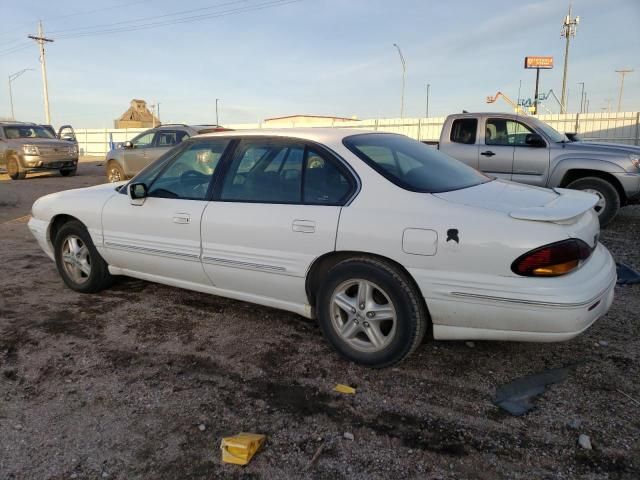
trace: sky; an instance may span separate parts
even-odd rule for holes
[[[555,69],[540,71],[540,92],[552,89],[560,98],[565,41],[559,33],[570,2],[561,0],[504,1],[358,0],[105,0],[0,0],[3,27],[0,31],[0,117],[10,117],[7,76],[26,68],[32,68],[11,83],[17,120],[44,122],[42,83],[37,44],[26,36],[37,33],[37,20],[43,20],[45,35],[55,40],[45,46],[52,122],[55,126],[70,123],[79,128],[110,128],[134,98],[143,98],[150,104],[159,103],[162,122],[215,123],[215,98],[219,98],[219,122],[225,124],[258,122],[269,117],[305,114],[366,118],[395,118],[401,115],[402,65],[394,43],[399,44],[406,62],[405,117],[424,117],[426,112],[426,85],[430,84],[429,115],[440,116],[462,111],[509,111],[507,103],[486,104],[486,97],[501,91],[514,99],[534,97],[535,71],[522,68],[526,55],[553,55]],[[579,110],[581,87],[577,82],[584,82],[591,111],[602,112],[609,98],[612,110],[616,110],[620,78],[615,69],[628,68],[636,70],[625,78],[622,111],[640,111],[640,0],[573,0],[573,14],[580,17],[576,38],[571,41],[568,78],[569,112]],[[557,104],[549,102],[548,109],[558,112]]]

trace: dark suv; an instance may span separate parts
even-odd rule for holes
[[[57,136],[51,126],[31,123],[12,121],[0,121],[0,165],[6,168],[10,177],[15,180],[24,179],[29,172],[58,170],[62,176],[74,175],[77,169],[78,157],[78,149],[73,130],[70,126],[63,126]],[[66,129],[64,134],[62,129]]]
[[[106,154],[106,174],[109,182],[116,182],[130,178],[176,145],[193,136],[198,134],[229,130],[217,125],[196,125],[174,124],[165,124],[141,133],[130,141],[118,144]]]

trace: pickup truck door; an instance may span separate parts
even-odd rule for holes
[[[485,127],[483,133],[483,145],[480,146],[479,153],[479,169],[483,172],[502,179],[511,180],[514,156],[514,146],[510,137],[508,129],[511,121],[503,118],[487,118],[485,122]]]
[[[477,131],[478,123],[478,118],[456,118],[452,123],[448,140],[443,138],[439,147],[440,150],[454,158],[474,168],[479,170],[479,148]]]
[[[512,177],[511,179],[516,182],[540,186],[546,186],[550,162],[550,148],[546,141],[542,144],[532,145],[527,142],[527,137],[535,133],[531,128],[521,123],[517,123],[516,127],[514,156]]]

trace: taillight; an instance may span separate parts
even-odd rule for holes
[[[512,263],[511,268],[514,273],[525,276],[557,276],[566,274],[572,271],[579,266],[580,262],[586,259],[590,256],[592,249],[583,241],[579,239],[570,239],[543,246],[528,252],[521,256]]]

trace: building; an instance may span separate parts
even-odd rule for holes
[[[332,116],[312,115],[306,115],[300,114],[298,115],[294,115],[279,117],[268,118],[263,121],[263,126],[267,128],[292,127],[311,127],[332,126],[340,123],[358,121],[356,117],[349,118]]]
[[[134,99],[130,101],[130,106],[118,119],[114,121],[115,128],[151,128],[160,125],[160,122],[147,107],[146,101],[138,99]]]

